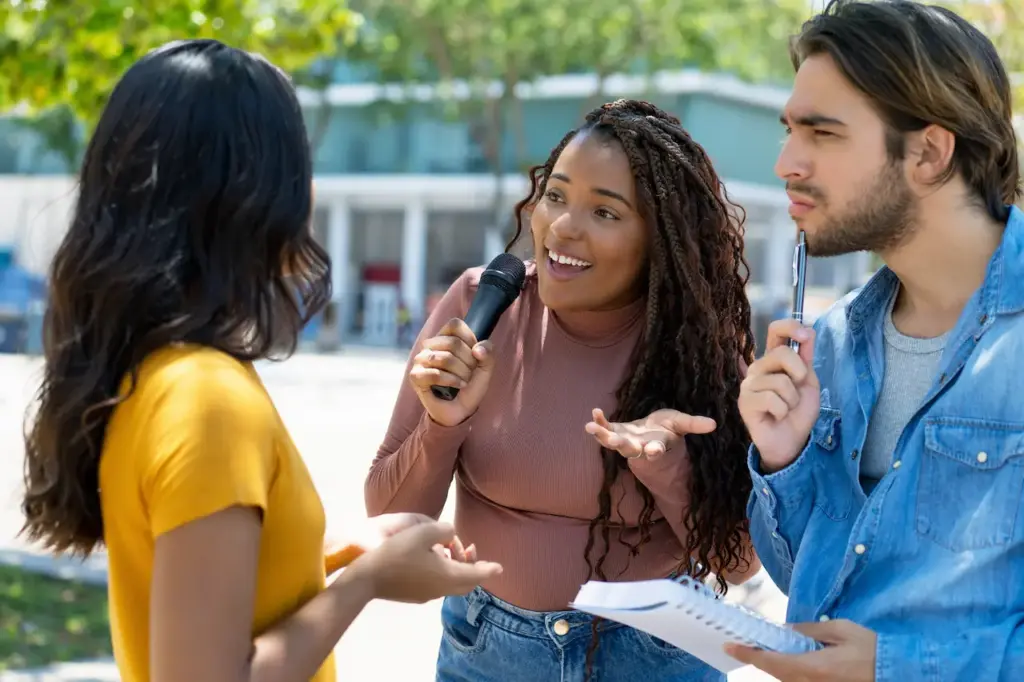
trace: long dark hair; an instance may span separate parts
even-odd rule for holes
[[[300,106],[287,76],[265,60],[209,39],[170,43],[134,63],[114,89],[89,144],[82,165],[77,203],[69,228],[52,262],[44,330],[45,365],[38,405],[27,426],[23,533],[54,551],[87,555],[104,539],[97,479],[104,433],[113,409],[127,396],[118,392],[123,377],[133,377],[148,353],[179,341],[214,347],[243,361],[287,355],[294,350],[301,328],[330,298],[329,259],[312,235],[312,164]]]
[[[683,523],[688,532],[679,570],[702,580],[715,571],[719,590],[727,590],[724,572],[748,567],[746,504],[752,486],[745,460],[750,440],[737,408],[741,371],[739,361],[752,362],[754,353],[750,307],[744,289],[750,275],[743,256],[743,210],[731,203],[705,151],[682,128],[678,119],[645,102],[621,99],[590,112],[581,128],[569,132],[552,151],[547,161],[531,170],[531,193],[516,206],[517,230],[508,248],[514,245],[523,231],[523,218],[545,192],[547,181],[562,150],[579,133],[600,135],[619,141],[627,155],[635,178],[638,201],[651,236],[646,323],[628,374],[617,390],[617,406],[612,421],[636,420],[664,407],[713,418],[719,427],[711,434],[685,438],[692,465],[688,506]],[[602,448],[603,470],[598,516],[592,520],[585,555],[591,575],[606,581],[603,565],[609,549],[612,510],[611,489],[627,462],[618,453]],[[654,500],[649,491],[637,481],[644,504],[640,517],[640,539],[630,550],[634,556],[649,539]],[[598,538],[603,549],[594,559]]]

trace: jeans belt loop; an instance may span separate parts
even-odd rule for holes
[[[477,626],[479,616],[485,606],[490,603],[489,595],[481,588],[477,587],[466,597],[468,602],[466,619],[471,626]]]

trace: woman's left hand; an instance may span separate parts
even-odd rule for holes
[[[687,434],[706,434],[712,432],[717,427],[715,421],[709,417],[694,416],[670,409],[657,410],[645,418],[630,422],[613,423],[608,421],[601,409],[593,409],[593,420],[586,425],[585,431],[594,436],[601,445],[617,452],[628,459],[635,459],[644,456],[650,459],[656,459],[672,447]]]

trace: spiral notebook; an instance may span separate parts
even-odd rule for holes
[[[572,605],[574,609],[631,626],[679,647],[726,674],[744,665],[723,652],[725,643],[737,643],[785,653],[805,653],[819,649],[822,645],[815,640],[769,620],[741,606],[725,602],[705,585],[688,577],[675,579],[612,583],[591,581],[583,585]]]

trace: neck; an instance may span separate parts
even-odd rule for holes
[[[916,219],[916,227],[911,237],[899,246],[879,255],[900,280],[901,286],[893,313],[894,321],[903,333],[918,336],[937,336],[950,330],[955,326],[967,302],[984,281],[988,263],[1001,240],[1005,225],[993,219],[983,210],[966,201],[963,195],[943,188],[920,203]]]
[[[642,297],[613,309],[583,311],[585,310],[551,310],[563,330],[571,336],[582,342],[598,342],[615,340],[641,316],[646,306],[646,300]]]

